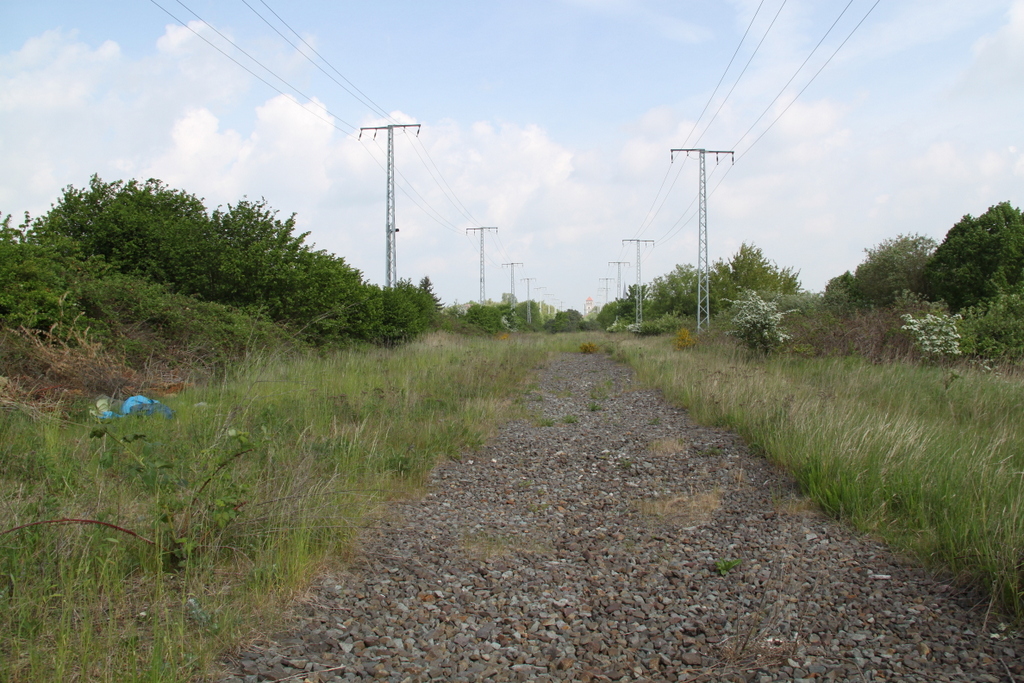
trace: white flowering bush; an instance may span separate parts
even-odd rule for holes
[[[909,331],[915,339],[915,343],[929,359],[936,360],[944,357],[960,355],[960,335],[957,329],[957,321],[962,316],[958,315],[936,314],[928,313],[918,319],[909,313],[901,316],[905,323],[901,329]]]
[[[607,327],[607,331],[612,333],[629,331],[631,332],[635,331],[636,323],[629,323],[627,318],[617,317],[611,326]]]
[[[732,320],[734,328],[730,333],[739,339],[750,349],[767,354],[779,347],[791,337],[781,326],[783,316],[789,311],[779,312],[775,301],[765,301],[753,291],[747,291],[741,300],[734,301]]]

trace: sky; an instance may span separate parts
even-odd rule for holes
[[[209,209],[261,197],[284,218],[293,215],[309,243],[342,257],[374,283],[385,282],[386,135],[358,129],[397,123],[421,126],[395,130],[397,274],[415,282],[428,275],[445,303],[474,301],[480,296],[480,235],[467,227],[498,227],[484,234],[486,297],[497,300],[511,288],[561,307],[582,310],[588,296],[600,304],[637,278],[637,244],[644,283],[698,258],[699,155],[669,152],[688,147],[735,152],[706,155],[708,258],[727,259],[744,243],[756,245],[776,265],[799,270],[802,287],[812,292],[864,260],[864,250],[901,234],[922,234],[940,242],[954,222],[1004,201],[1024,206],[1024,0],[549,0],[317,2],[309,0],[100,0],[0,0],[0,214],[41,216],[69,185],[83,188],[94,173],[105,181],[154,178],[204,199]]]

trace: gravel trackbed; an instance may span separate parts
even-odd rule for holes
[[[561,354],[538,374],[538,384],[524,396],[534,419],[510,422],[482,449],[436,465],[423,498],[398,504],[361,537],[357,561],[345,571],[321,577],[292,611],[286,630],[225,660],[224,683],[271,681],[747,681],[1024,681],[1024,636],[1000,621],[985,598],[899,561],[884,545],[820,514],[800,496],[791,477],[751,451],[738,437],[722,430],[697,426],[653,391],[633,384],[632,371],[601,354]]]

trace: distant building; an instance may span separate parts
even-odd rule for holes
[[[588,315],[594,310],[595,306],[594,301],[592,297],[587,297],[584,308],[584,316]]]

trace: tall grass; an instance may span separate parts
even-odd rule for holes
[[[661,389],[671,401],[686,406],[698,421],[730,427],[794,474],[805,491],[827,511],[853,522],[860,529],[879,534],[898,548],[912,552],[929,565],[947,568],[959,577],[980,583],[1018,617],[1024,616],[1024,383],[988,373],[900,363],[873,365],[851,358],[801,359],[791,357],[755,358],[727,342],[705,342],[678,352],[663,340],[618,342],[616,355],[636,368],[641,380]]]
[[[107,523],[43,523],[0,535],[0,681],[183,681],[207,670],[216,654],[269,622],[289,594],[304,585],[316,570],[345,556],[356,532],[385,500],[418,485],[435,460],[481,445],[498,424],[516,412],[511,398],[521,391],[524,378],[555,349],[580,343],[578,339],[470,340],[437,334],[396,350],[355,350],[290,358],[271,356],[252,360],[231,379],[162,399],[177,411],[174,419],[132,416],[101,425],[82,407],[72,420],[38,419],[17,411],[0,414],[0,532],[36,522],[72,519]]]

